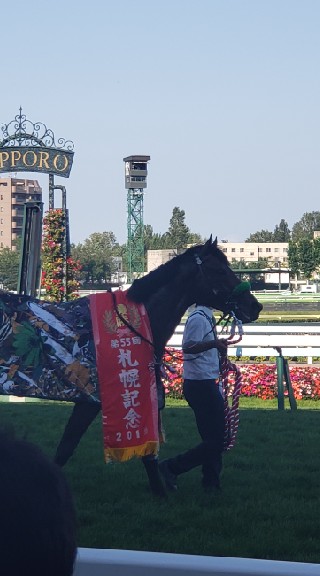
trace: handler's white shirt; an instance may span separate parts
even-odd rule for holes
[[[185,379],[197,380],[216,379],[219,377],[219,357],[217,349],[214,348],[198,354],[183,354],[184,358],[183,373]],[[214,329],[215,321],[212,314],[212,309],[202,306],[197,306],[190,314],[185,327],[183,337],[183,344],[190,341],[198,342],[203,341],[210,341],[214,339]],[[210,320],[212,317],[212,325]]]

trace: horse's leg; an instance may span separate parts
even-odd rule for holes
[[[159,471],[158,460],[158,455],[151,454],[141,458],[148,476],[150,487],[152,492],[155,496],[166,497],[166,491]],[[158,419],[159,439],[164,440],[164,431],[162,425],[161,411],[159,409],[158,415]]]
[[[74,404],[73,410],[66,426],[61,440],[56,450],[55,461],[59,466],[64,466],[71,456],[78,445],[82,437],[101,409],[101,403],[81,402]]]

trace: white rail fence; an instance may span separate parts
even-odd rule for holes
[[[308,364],[312,364],[314,357],[320,357],[320,325],[296,326],[285,325],[275,326],[248,325],[244,327],[244,334],[240,343],[229,346],[229,356],[247,356],[251,357],[270,356],[280,356],[279,347],[283,356],[292,357],[307,357]],[[181,348],[184,325],[180,323],[167,345],[179,349]]]
[[[280,355],[279,351],[275,348],[280,348],[283,357],[307,357],[308,364],[312,364],[315,357],[320,358],[320,325],[311,324],[298,326],[282,325],[271,325],[267,326],[255,325],[244,326],[244,334],[240,343],[229,346],[229,356],[258,357],[276,357]],[[176,329],[171,339],[168,341],[167,346],[179,349],[182,347],[182,339],[184,328],[184,324],[180,324]],[[0,400],[6,399],[11,402],[25,402],[27,399],[9,395],[6,397],[0,397]],[[220,337],[220,328],[217,329]]]
[[[226,557],[216,557],[148,552],[144,552],[124,550],[95,549],[79,548],[74,576],[204,576],[208,575],[213,576],[320,576],[320,564],[313,564],[266,560]]]

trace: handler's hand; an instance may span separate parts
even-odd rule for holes
[[[222,354],[227,352],[228,345],[228,341],[225,339],[217,339],[216,342],[216,347],[221,354],[222,352]]]

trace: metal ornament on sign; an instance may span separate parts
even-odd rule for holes
[[[59,138],[56,142],[54,132],[41,122],[33,123],[26,118],[20,106],[18,115],[9,123],[1,126],[1,129],[3,137],[0,141],[0,172],[41,172],[51,174],[56,174],[63,177],[68,178],[72,167],[74,151],[74,145],[72,141]]]
[[[72,152],[74,151],[74,143],[70,140],[59,138],[56,143],[54,132],[41,122],[32,123],[30,120],[27,120],[26,115],[22,114],[22,109],[20,106],[19,114],[15,116],[15,119],[1,126],[1,130],[3,135],[3,140],[0,140],[0,148],[18,146],[37,146],[49,148],[62,149]]]

